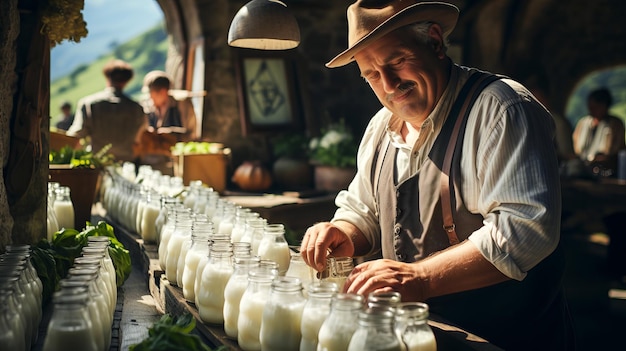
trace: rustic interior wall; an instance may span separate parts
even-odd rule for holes
[[[2,59],[0,61],[0,158],[2,165],[0,172],[0,211],[0,253],[6,245],[10,243],[13,224],[13,218],[10,213],[4,179],[4,168],[7,164],[10,138],[10,118],[13,105],[13,96],[12,92],[16,77],[14,70],[15,66],[16,53],[15,48],[15,41],[19,33],[19,14],[17,8],[17,0],[0,1],[0,56]]]

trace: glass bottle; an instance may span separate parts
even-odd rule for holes
[[[330,312],[330,307],[333,296],[338,292],[337,284],[333,282],[324,282],[323,281],[310,283],[306,288],[308,297],[302,313],[301,328],[301,339],[299,351],[317,351],[318,336],[321,326]]]
[[[189,183],[189,190],[187,195],[183,201],[184,206],[188,208],[193,209],[195,205],[195,203],[198,198],[200,194],[200,188],[201,190],[203,184],[201,180],[191,180]]]
[[[352,257],[328,257],[326,262],[326,266],[324,270],[319,274],[320,279],[327,281],[332,281],[338,284],[339,291],[342,292],[345,284],[345,282],[350,273],[354,268],[354,263]]]
[[[421,302],[407,302],[397,305],[395,316],[395,332],[401,339],[406,346],[407,351],[437,351],[436,339],[432,330],[428,323],[429,309],[428,304]]]
[[[225,201],[221,214],[221,218],[219,220],[219,226],[217,229],[217,233],[226,235],[231,236],[235,221],[235,216],[237,208],[232,202]],[[214,215],[214,223],[215,221],[215,217]]]
[[[209,253],[209,238],[213,232],[213,228],[211,222],[203,215],[206,221],[198,221],[197,218],[192,227],[191,240],[191,244],[184,260],[184,266],[181,279],[182,283],[183,297],[190,302],[195,302],[195,293],[196,271],[197,273],[199,263],[203,257],[207,257]]]
[[[264,259],[271,260],[278,263],[279,276],[284,276],[288,270],[291,256],[288,244],[285,238],[284,224],[266,224],[264,227],[262,237],[259,242],[257,255]]]
[[[240,305],[240,311],[237,325],[238,333],[237,340],[240,347],[246,351],[257,351],[261,350],[260,335],[261,324],[262,322],[263,310],[269,297],[272,282],[277,275],[261,270],[251,270],[248,274],[248,285],[241,298]]]
[[[246,225],[244,233],[241,239],[242,242],[249,242],[251,245],[251,252],[253,256],[258,255],[258,246],[262,237],[266,220],[260,217],[251,217],[246,220]]]
[[[183,213],[187,212],[187,216],[190,211],[181,204],[178,204],[173,206],[167,211],[166,218],[163,225],[159,235],[158,256],[159,261],[159,265],[162,270],[165,270],[166,266],[167,258],[167,250],[168,244],[175,227],[176,219],[179,213]]]
[[[174,229],[167,243],[165,271],[165,275],[171,285],[178,286],[177,276],[178,260],[181,250],[183,242],[191,236],[192,218],[189,212],[184,212],[177,212],[174,225]]]
[[[259,266],[260,257],[256,256],[250,256],[246,257],[234,257],[234,270],[225,287],[224,292],[224,306],[223,310],[224,318],[224,329],[227,335],[232,338],[237,338],[238,332],[237,326],[239,313],[239,306],[242,296],[245,291],[248,284],[248,274],[251,269]]]
[[[16,300],[13,284],[7,280],[0,278],[0,305],[7,307],[3,311],[3,315],[7,318],[9,326],[15,336],[16,350],[30,350],[30,344],[31,342],[30,335],[27,335],[27,323],[22,313],[21,307]]]
[[[87,287],[90,303],[94,303],[97,308],[101,324],[105,346],[105,350],[108,350],[110,345],[111,341],[113,314],[110,309],[108,297],[103,294],[101,288],[97,286],[97,282],[93,275],[80,275],[69,275],[60,281],[61,286],[73,287],[80,286]]]
[[[87,307],[87,293],[68,295],[63,295],[60,291],[54,294],[52,317],[48,325],[46,337],[43,346],[43,351],[62,351],[71,349],[75,349],[83,351],[98,351],[93,330],[93,325],[89,317]]]
[[[55,193],[53,191],[52,194],[49,186],[47,201],[47,241],[51,242],[55,233],[60,229],[54,208]]]
[[[143,211],[142,209],[139,225],[139,230],[141,238],[148,243],[154,243],[157,241],[156,220],[160,213],[160,194],[150,191],[145,194],[144,198]]]
[[[401,301],[401,295],[399,292],[391,291],[375,291],[368,294],[367,303],[368,307],[387,307],[395,311],[396,307]]]
[[[358,327],[351,339],[348,347],[348,351],[402,351],[400,340],[394,332],[393,327],[393,320],[394,312],[389,307],[372,307],[360,312],[358,318]]]
[[[300,344],[301,334],[300,328],[302,316],[302,312],[306,301],[302,293],[302,285],[300,279],[293,277],[278,277],[272,283],[269,298],[267,303],[263,310],[261,327],[259,336],[262,350],[283,350],[288,351],[293,350],[297,350]]]
[[[351,339],[358,326],[354,321],[358,318],[358,314],[362,309],[364,301],[363,296],[349,293],[338,293],[333,298],[331,302],[331,309],[330,313],[320,328],[318,336],[318,351],[330,351],[347,350]]]
[[[248,216],[252,213],[251,209],[247,207],[242,207],[240,206],[236,208],[234,224],[231,233],[231,239],[233,243],[240,242],[245,230],[245,222]],[[258,216],[258,213],[255,214]]]
[[[177,205],[184,207],[177,198],[173,198],[162,196],[160,198],[160,208],[159,213],[155,221],[155,226],[156,240],[157,244],[160,244],[162,235],[163,228],[168,217],[169,211],[173,211],[173,208]]]
[[[56,195],[55,200],[53,206],[56,216],[57,221],[60,228],[74,228],[75,226],[74,217],[75,219],[75,214],[72,201],[71,199],[70,188],[66,186],[59,186],[56,190]]]
[[[308,289],[313,280],[314,273],[312,268],[307,265],[304,261],[300,253],[296,252],[290,251],[290,260],[289,267],[285,275],[290,276],[298,277],[302,282],[303,288],[304,288],[303,293],[307,298],[308,295]]]
[[[24,337],[26,348],[29,349],[31,345],[33,345],[37,338],[38,326],[38,322],[37,318],[42,314],[36,312],[37,307],[33,297],[24,285],[24,282],[21,278],[21,273],[22,267],[18,267],[10,265],[4,265],[0,267],[0,279],[5,281],[12,286],[12,294],[15,299],[17,310],[21,317],[24,328]]]
[[[3,303],[2,297],[0,297],[0,344],[7,350],[12,350],[21,351],[25,350],[24,341],[23,337],[15,331],[11,322],[11,318],[10,314],[8,310],[9,307]]]
[[[198,312],[202,321],[206,323],[219,324],[224,322],[224,316],[223,312],[224,304],[224,291],[227,283],[233,273],[232,256],[232,251],[218,251],[210,249],[210,255],[209,260],[203,270],[197,296],[196,296]]]

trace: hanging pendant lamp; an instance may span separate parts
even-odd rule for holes
[[[300,31],[296,20],[284,3],[278,0],[252,0],[242,7],[237,13],[233,19],[230,26],[228,36],[228,43],[230,46],[263,50],[285,50],[297,47],[300,41]]]

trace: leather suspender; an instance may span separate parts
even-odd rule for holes
[[[453,213],[455,212],[452,203],[452,195],[449,189],[454,188],[451,175],[452,161],[455,149],[463,145],[457,145],[460,132],[467,120],[470,110],[479,94],[486,86],[502,77],[486,73],[476,73],[470,76],[462,89],[450,113],[450,117],[456,115],[457,117],[448,144],[445,155],[440,182],[441,189],[440,194],[443,216],[443,227],[447,234],[450,245],[454,245],[459,243],[459,239],[456,233],[456,227],[454,221]]]

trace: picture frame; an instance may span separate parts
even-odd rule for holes
[[[236,54],[236,75],[238,83],[238,97],[240,109],[240,118],[243,136],[254,134],[269,134],[279,132],[291,131],[300,129],[302,124],[300,111],[301,107],[295,82],[295,62],[289,51],[268,51],[237,49]]]

